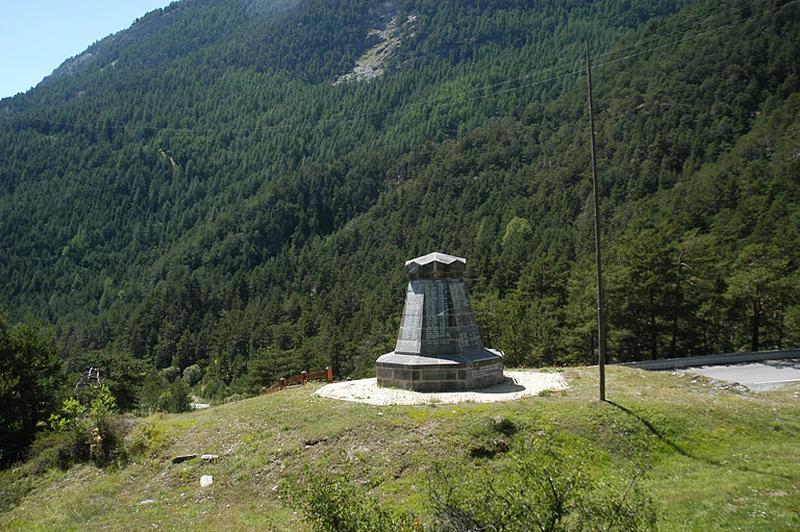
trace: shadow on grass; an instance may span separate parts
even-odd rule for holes
[[[605,402],[633,417],[641,423],[658,439],[679,454],[684,457],[703,462],[712,466],[736,469],[744,472],[753,473],[780,478],[791,481],[797,480],[793,476],[784,474],[765,471],[746,466],[731,464],[732,463],[725,464],[718,460],[698,455],[686,449],[675,442],[668,437],[646,418],[632,409],[618,403],[606,399]]]

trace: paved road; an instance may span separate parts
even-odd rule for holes
[[[752,390],[761,391],[773,389],[784,385],[800,383],[800,358],[793,359],[767,360],[751,363],[693,367],[685,368],[684,371],[702,375],[713,379],[738,383]]]

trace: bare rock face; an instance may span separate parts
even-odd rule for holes
[[[368,35],[377,37],[379,42],[363,54],[357,61],[351,72],[341,75],[333,84],[348,82],[369,80],[382,75],[385,71],[387,66],[396,53],[402,42],[403,38],[413,26],[416,19],[416,15],[410,15],[404,20],[400,20],[396,14],[383,27],[369,30]]]
[[[503,381],[503,366],[501,353],[484,348],[463,282],[466,259],[436,252],[407,261],[405,267],[410,276],[397,344],[393,352],[382,355],[376,362],[377,385],[426,392],[458,391],[486,387]]]

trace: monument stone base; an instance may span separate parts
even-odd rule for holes
[[[502,356],[499,352],[484,348],[481,352],[469,354],[429,356],[412,355],[393,352],[382,355],[376,362],[377,386],[398,388],[422,392],[440,392],[473,390],[501,383],[504,379]]]

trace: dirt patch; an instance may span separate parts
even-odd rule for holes
[[[315,395],[328,398],[377,405],[412,405],[436,403],[451,404],[466,402],[484,403],[515,400],[523,397],[536,396],[542,392],[566,389],[567,383],[563,376],[557,373],[545,373],[530,371],[505,371],[506,382],[475,391],[427,393],[379,387],[375,378],[328,384],[317,391]]]

